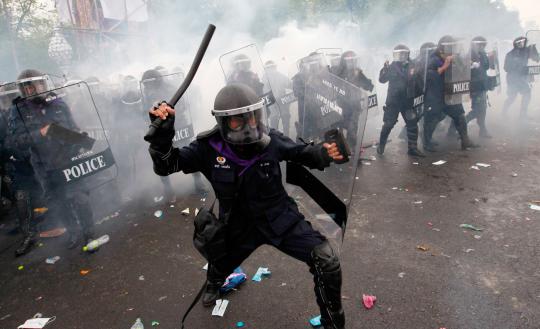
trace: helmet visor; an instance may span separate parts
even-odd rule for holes
[[[223,139],[230,144],[245,145],[255,143],[261,140],[264,135],[268,133],[267,123],[266,108],[261,100],[261,102],[241,108],[228,110],[229,111],[212,111],[212,114],[216,117]]]
[[[409,60],[410,52],[409,50],[404,49],[400,49],[398,50],[394,50],[393,53],[393,60],[397,62],[406,62]]]
[[[19,90],[23,98],[31,97],[48,91],[54,89],[52,82],[48,76],[42,76],[27,78],[16,81]]]

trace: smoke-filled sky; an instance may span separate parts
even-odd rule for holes
[[[527,22],[534,21],[538,28],[540,25],[540,2],[537,0],[505,0],[505,4],[510,8],[508,9],[517,10],[519,13],[522,24],[526,26]]]

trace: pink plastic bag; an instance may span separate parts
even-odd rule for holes
[[[376,297],[376,296],[367,295],[363,294],[363,303],[366,309],[370,309],[373,308],[375,302],[377,298]]]

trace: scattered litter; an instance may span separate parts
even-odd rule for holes
[[[439,161],[432,163],[432,164],[437,166],[445,164],[447,161],[443,160],[439,160]]]
[[[369,158],[369,160],[374,161],[378,160],[377,159],[375,156],[371,155]]]
[[[518,175],[518,174],[514,172],[510,175],[513,177],[517,177]]]
[[[44,261],[48,264],[55,264],[59,259],[60,261],[60,256],[53,256],[55,257],[48,258]]]
[[[309,320],[310,325],[315,328],[320,327],[322,326],[321,321],[321,316],[319,315]]]
[[[98,221],[97,220],[96,225],[99,225],[103,223],[119,216],[119,212],[117,211],[112,214],[107,216],[106,216]]]
[[[197,216],[199,212],[199,209],[197,208],[195,208],[194,215]]]
[[[377,299],[376,296],[367,295],[363,294],[362,300],[363,298],[363,303],[366,309],[370,309],[373,308],[374,304],[375,303]]]
[[[538,211],[540,211],[540,206],[533,204],[528,205],[530,206],[530,209]]]
[[[404,278],[404,277],[406,273],[405,272],[402,272],[398,273],[398,275],[399,278]]]
[[[200,201],[205,202],[206,200],[206,198],[201,198]]]
[[[39,243],[38,246],[38,247],[42,247],[45,245],[43,243]]]
[[[62,235],[66,232],[66,228],[62,227],[61,228],[57,228],[50,230],[42,232],[41,232],[39,236],[42,238],[51,238],[58,237]]]
[[[1,318],[0,317],[0,321],[2,321],[12,316],[10,315],[12,314],[8,314],[6,315]]]
[[[163,214],[163,212],[164,211],[158,210],[154,212],[154,216],[158,218],[161,218]]]
[[[138,281],[144,281],[145,279],[144,275],[140,275],[138,279],[140,280]]]
[[[475,250],[476,249],[472,249],[471,248],[464,250],[465,253],[469,253]]]
[[[427,225],[431,227],[432,226],[434,225],[430,222],[428,222]]]
[[[474,165],[470,167],[470,169],[479,170],[481,169],[478,167],[479,166]]]
[[[48,324],[52,322],[56,319],[56,317],[48,318],[43,318],[37,317],[39,318],[33,318],[25,321],[25,323],[17,327],[19,329],[39,329],[43,328]]]
[[[44,298],[42,296],[38,296],[40,297],[35,298],[35,301],[38,301]]]
[[[101,247],[103,245],[109,242],[110,238],[107,234],[91,241],[86,245],[84,246],[82,250],[86,252],[90,252],[95,251]]]
[[[419,163],[417,162],[413,162],[413,165],[419,165]]]
[[[206,271],[208,270],[208,265],[210,264],[206,263],[203,267],[202,269]]]
[[[182,215],[185,215],[186,216],[190,214],[190,210],[191,209],[187,208],[181,211]]]
[[[267,277],[271,275],[271,273],[268,269],[268,268],[259,267],[256,273],[252,278],[252,281],[261,282],[261,281],[263,277]]]
[[[166,296],[162,296],[160,297],[159,297],[158,301],[160,302],[166,299],[168,297]]]
[[[80,274],[84,276],[88,274],[90,271],[91,270],[86,270],[82,269],[84,270],[80,270]]]
[[[172,204],[171,203],[170,208],[174,208],[175,206],[176,205]]]
[[[19,272],[20,271],[24,270],[24,266],[23,265],[19,265],[18,268]]]
[[[281,282],[280,287],[286,286],[288,284],[284,283],[282,283]]]
[[[218,316],[223,317],[229,302],[228,300],[217,299],[219,300],[216,300],[216,304],[212,312],[212,316]]]
[[[392,187],[392,190],[398,190],[398,187]]]
[[[438,228],[434,228],[431,230],[438,232],[442,231]]]
[[[474,238],[478,240],[479,239],[481,239],[481,236],[479,235],[474,235]]]
[[[239,328],[243,328],[245,325],[245,323],[241,321],[240,321],[236,323],[236,327]]]
[[[447,198],[447,196],[445,195],[440,195],[440,198]]]
[[[131,329],[144,329],[144,326],[141,319],[139,318],[137,318],[135,322],[132,326]]]
[[[425,252],[430,250],[428,249],[430,249],[428,245],[424,244],[420,244],[419,246],[418,244],[416,248],[419,250],[423,251]]]
[[[229,275],[226,279],[224,284],[223,285],[220,289],[221,292],[228,292],[235,289],[239,286],[244,282],[246,281],[247,277],[247,276],[240,267],[239,267],[234,270],[234,272]]]
[[[484,231],[482,230],[484,229],[478,228],[470,224],[460,224],[459,227],[465,229],[469,229],[475,231]]]
[[[490,164],[482,163],[476,163],[476,166],[480,167],[487,168],[491,166]]]
[[[359,177],[357,176],[356,175],[355,180],[359,180]]]
[[[371,162],[365,161],[367,162],[363,162],[362,164],[370,166],[371,164]]]
[[[154,197],[154,202],[157,203],[162,201],[164,197],[165,196],[157,196],[159,197]]]
[[[161,324],[157,321],[152,321],[151,324],[152,327],[157,326],[158,326]]]
[[[414,201],[413,204],[421,204],[424,202],[422,201]]]
[[[133,308],[128,308],[127,311],[133,311],[135,309]]]

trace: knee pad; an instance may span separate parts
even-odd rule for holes
[[[324,242],[314,248],[311,253],[311,265],[316,267],[320,269],[324,272],[333,272],[340,269],[340,262],[338,257],[332,247],[328,241],[324,241]]]

